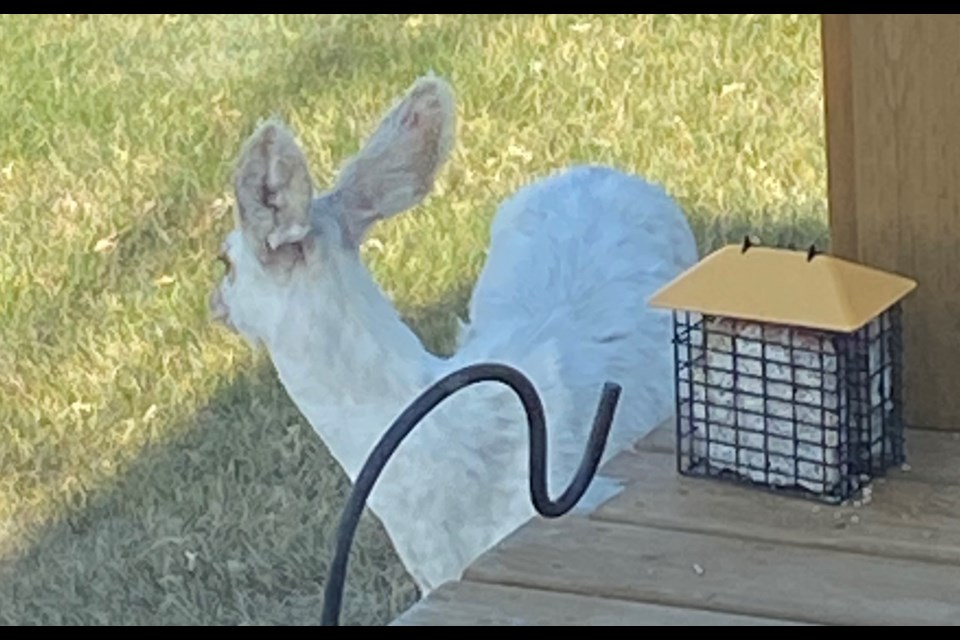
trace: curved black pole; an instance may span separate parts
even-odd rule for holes
[[[350,548],[366,501],[385,465],[404,439],[423,418],[445,399],[464,388],[483,381],[501,382],[510,387],[520,399],[526,414],[530,438],[529,460],[530,468],[529,487],[533,506],[542,517],[555,518],[569,512],[583,496],[594,476],[601,460],[622,387],[613,383],[605,383],[583,459],[571,484],[555,502],[549,498],[546,473],[547,441],[543,405],[531,381],[518,370],[503,364],[482,363],[467,366],[440,379],[413,401],[393,423],[370,454],[358,476],[342,515],[338,530],[335,551],[326,585],[321,625],[338,626]]]

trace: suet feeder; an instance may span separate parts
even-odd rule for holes
[[[901,299],[917,286],[913,280],[817,252],[755,246],[745,239],[743,246],[729,245],[711,254],[652,296],[650,305],[673,310],[675,359],[677,464],[682,475],[723,478],[837,503],[853,498],[876,477],[905,462],[902,381]]]

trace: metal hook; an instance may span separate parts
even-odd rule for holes
[[[621,386],[610,382],[604,384],[583,457],[571,483],[556,500],[550,498],[547,489],[547,436],[544,407],[532,382],[518,370],[506,365],[493,363],[481,363],[467,366],[442,378],[429,387],[396,418],[370,454],[359,474],[343,511],[338,529],[333,559],[325,588],[321,622],[322,626],[338,626],[350,549],[366,501],[384,467],[401,443],[426,415],[444,400],[463,388],[485,381],[499,382],[511,388],[517,396],[526,414],[530,441],[529,458],[529,487],[532,504],[540,515],[547,518],[557,518],[569,512],[585,494],[600,464],[621,392]]]

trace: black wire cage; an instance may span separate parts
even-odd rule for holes
[[[810,330],[786,325],[740,320],[674,310],[674,340],[676,363],[677,464],[680,474],[728,479],[818,498],[835,504],[855,497],[870,481],[905,461],[903,432],[901,308],[898,303],[857,331],[849,333]]]
[[[731,245],[712,254],[655,294],[651,304],[672,309],[675,367],[677,469],[683,475],[726,480],[836,504],[855,498],[875,479],[906,462],[904,435],[902,308],[899,300],[916,286],[912,280],[825,255],[774,248],[754,248],[746,241],[742,247]]]

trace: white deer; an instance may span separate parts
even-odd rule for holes
[[[469,363],[496,362],[516,367],[532,380],[544,401],[547,424],[550,495],[557,496],[574,476],[605,381],[617,382],[623,390],[603,460],[631,445],[672,414],[674,399],[670,313],[647,307],[648,296],[698,260],[696,245],[684,214],[660,187],[609,168],[581,165],[527,185],[502,204],[492,226],[490,251],[469,305],[470,324],[462,327],[457,354],[447,360],[431,355],[400,318],[359,258],[359,246],[372,223],[415,207],[428,193],[454,142],[455,102],[449,84],[432,74],[418,79],[384,118],[360,152],[344,165],[333,188],[316,192],[304,156],[288,129],[275,119],[262,123],[243,148],[236,175],[237,226],[222,246],[228,272],[211,297],[212,314],[255,345],[264,344],[289,395],[353,482],[370,451],[399,413],[433,381]],[[535,515],[528,492],[528,431],[522,406],[510,388],[487,381],[465,389],[439,406],[403,443],[387,465],[368,501],[423,595],[460,575],[475,558]],[[616,480],[596,477],[580,506],[590,510],[620,490]]]

